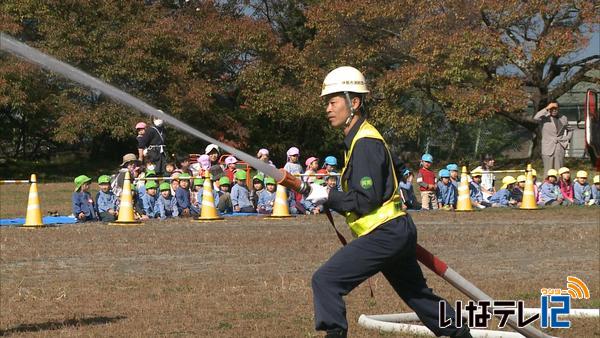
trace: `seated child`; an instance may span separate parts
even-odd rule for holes
[[[172,175],[171,176],[170,184],[171,192],[171,196],[175,196],[175,194],[179,186],[179,174],[174,174]]]
[[[226,167],[224,170],[224,172],[228,178],[230,182],[234,180],[234,174],[237,168],[236,165],[238,161],[234,156],[229,156],[225,159],[225,163]]]
[[[574,199],[572,182],[569,168],[565,167],[561,167],[558,171],[559,176],[560,176],[558,184],[560,188],[561,193],[563,197],[563,205],[570,205],[574,203]]]
[[[321,205],[316,205],[309,201],[304,198],[303,198],[301,202],[302,206],[304,207],[306,215],[307,214],[320,214],[323,210],[323,206]],[[320,179],[316,179],[313,183],[313,184],[320,185],[324,185],[325,183],[324,181]]]
[[[167,177],[171,175],[175,172],[176,168],[175,163],[173,162],[167,162],[165,166],[165,172],[164,176],[168,176]]]
[[[472,180],[469,184],[470,193],[470,197],[472,205],[478,208],[482,209],[491,206],[491,204],[485,200],[482,192],[481,185],[483,170],[480,168],[475,168],[471,173]]]
[[[416,197],[412,183],[414,177],[412,172],[408,169],[404,169],[403,174],[402,172],[402,177],[399,182],[399,188],[401,189],[403,204],[403,209],[409,209],[416,210],[420,209],[420,205],[417,201]]]
[[[91,178],[85,175],[80,175],[74,179],[75,189],[72,195],[72,205],[73,215],[77,218],[78,222],[95,221],[97,220],[97,216],[95,210],[94,202],[89,192]]]
[[[313,183],[316,179],[317,170],[319,169],[319,165],[318,158],[314,157],[310,157],[305,161],[306,167],[306,171],[304,173],[308,175],[304,177],[304,181],[308,182],[309,183]]]
[[[235,174],[236,181],[237,183],[232,187],[231,196],[232,204],[234,213],[252,213],[256,212],[250,199],[250,193],[247,187],[246,182],[247,176],[246,172],[242,170],[238,170]]]
[[[537,204],[539,201],[539,188],[541,185],[541,183],[537,181],[537,173],[535,169],[532,169],[531,172],[533,183],[534,197]]]
[[[300,163],[298,163],[299,161],[299,149],[296,147],[292,147],[287,150],[286,156],[287,154],[287,161],[284,167],[285,170],[294,175],[295,174],[301,174],[303,173],[303,169]]]
[[[190,189],[189,189],[191,175],[184,173],[179,176],[179,186],[176,191],[175,195],[177,202],[178,207],[179,215],[183,217],[195,216],[199,215],[199,211],[198,207],[194,206],[192,203]]]
[[[337,190],[338,188],[338,176],[330,175],[325,178],[325,183],[327,187],[331,190]]]
[[[145,214],[143,207],[143,203],[141,199],[138,195],[136,188],[136,187],[133,183],[131,184],[132,202],[134,210],[134,216],[136,220],[142,219]],[[120,200],[117,200],[118,205],[120,202]]]
[[[600,175],[595,175],[593,178],[592,195],[592,199],[590,200],[590,204],[598,206],[600,206]]]
[[[457,193],[456,189],[450,180],[450,172],[446,169],[441,169],[439,172],[440,179],[437,183],[437,196],[438,208],[446,210],[453,210],[455,197]]]
[[[592,190],[591,186],[587,183],[587,179],[588,175],[586,171],[577,171],[575,183],[573,184],[574,204],[579,205],[588,205],[592,197]]]
[[[204,193],[204,187],[205,179],[201,178],[195,178],[194,181],[194,189],[195,191],[192,197],[194,201],[194,205],[201,213],[203,197]],[[216,209],[219,202],[220,202],[220,198],[217,189],[212,190],[214,205]],[[221,177],[226,177],[225,175]]]
[[[323,167],[327,170],[328,173],[337,173],[337,161],[336,157],[330,155],[325,158]]]
[[[489,201],[492,205],[492,207],[501,207],[516,206],[517,202],[512,198],[511,192],[514,188],[514,186],[517,181],[514,177],[507,175],[502,180],[502,186],[500,190],[499,190],[490,197]]]
[[[446,165],[446,169],[450,172],[450,180],[457,190],[458,188],[458,184],[460,180],[459,177],[459,168],[457,164],[453,163]]]
[[[186,154],[179,154],[177,157],[177,167],[181,173],[186,173],[192,175],[192,171],[190,168],[189,156]]]
[[[148,181],[146,184],[146,193],[142,197],[142,202],[144,211],[144,215],[142,217],[143,221],[144,220],[161,217],[157,205],[157,200],[158,198],[157,193],[157,189],[158,185],[157,185],[156,181]]]
[[[261,194],[264,192],[263,179],[264,178],[258,175],[253,176],[253,186],[251,190],[250,191],[250,199],[254,208],[256,208]]]
[[[553,206],[562,204],[564,200],[557,181],[558,172],[554,169],[549,169],[546,176],[546,180],[544,182],[541,186],[539,192],[540,195],[538,205],[549,205]]]
[[[159,216],[161,220],[168,218],[178,217],[179,216],[176,198],[170,194],[170,186],[168,182],[163,182],[159,185],[160,195],[157,201]]]
[[[260,194],[257,205],[257,212],[260,214],[270,214],[272,213],[276,196],[276,184],[275,180],[271,177],[265,178],[266,188],[264,192]]]
[[[522,202],[526,180],[526,176],[524,175],[519,175],[516,180],[517,181],[515,186],[511,192],[511,195],[513,199],[517,202],[517,206],[520,206]]]
[[[221,213],[232,213],[233,209],[230,192],[231,182],[227,176],[224,176],[219,179],[220,189],[217,193],[218,195],[217,210]]]
[[[100,221],[105,222],[111,222],[115,221],[118,214],[117,209],[117,199],[113,192],[110,189],[110,176],[106,175],[103,175],[98,178],[98,182],[100,189],[96,196],[96,203],[98,210],[98,214]]]

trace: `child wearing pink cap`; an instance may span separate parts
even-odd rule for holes
[[[305,182],[312,183],[316,180],[316,175],[319,168],[319,163],[318,158],[314,157],[310,157],[305,161],[306,169],[305,174],[307,174],[308,175],[304,177]]]
[[[145,134],[146,124],[143,122],[138,122],[135,127],[137,132],[137,134],[136,138],[138,146],[137,145],[138,153],[138,160],[142,161],[144,156],[143,152],[144,150],[143,144],[142,141],[143,135]]]
[[[211,166],[209,155],[205,154],[204,154],[200,156],[199,156],[196,163],[192,164],[190,167],[194,177],[204,177],[205,173],[205,172],[209,170]]]
[[[287,150],[287,161],[284,167],[285,170],[292,174],[301,174],[303,173],[303,169],[302,165],[298,163],[299,161],[299,149],[296,147],[292,147]]]
[[[236,168],[236,163],[239,161],[233,156],[229,156],[225,159],[225,163],[226,167],[224,171],[230,182],[234,182],[234,175]]]

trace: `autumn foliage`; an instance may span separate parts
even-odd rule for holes
[[[439,128],[472,124],[499,116],[535,132],[530,106],[535,110],[562,95],[580,81],[599,82],[588,75],[590,70],[599,68],[599,55],[583,56],[576,53],[588,47],[590,38],[598,33],[598,5],[589,1],[367,1],[283,1],[277,0],[247,1],[45,1],[6,1],[0,4],[0,29],[134,95],[221,140],[251,152],[266,145],[280,155],[292,144],[314,153],[339,152],[340,135],[327,127],[319,94],[321,82],[327,72],[341,65],[351,65],[366,73],[372,92],[368,104],[371,119],[392,140],[414,141],[434,137]],[[74,144],[89,148],[93,140],[121,140],[134,138],[132,127],[142,116],[86,88],[82,88],[0,53],[0,114],[9,127],[0,137],[2,157],[28,156]],[[170,144],[178,151],[201,152],[202,143],[171,131]]]

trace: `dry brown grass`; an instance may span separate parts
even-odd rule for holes
[[[230,218],[223,222],[198,224],[185,220],[151,222],[139,227],[125,228],[99,224],[79,224],[33,230],[14,228],[0,228],[0,334],[19,336],[109,336],[312,337],[318,334],[313,330],[310,279],[313,271],[340,246],[324,216],[304,216],[289,220],[269,221],[252,217]],[[465,214],[443,212],[415,213],[413,217],[419,229],[419,242],[444,260],[458,272],[497,299],[525,299],[529,306],[536,307],[540,287],[564,287],[567,275],[575,275],[584,280],[590,288],[593,300],[572,302],[574,307],[600,307],[599,209],[561,208],[538,211],[496,210]],[[380,335],[357,325],[358,315],[409,311],[380,274],[371,279],[376,298],[370,299],[365,285],[359,287],[347,297],[351,337]],[[564,337],[591,337],[600,335],[600,323],[593,319],[572,320],[573,329],[548,331]],[[440,278],[426,271],[429,284],[441,295],[452,301],[466,298]],[[42,205],[63,208],[64,201],[42,196]],[[16,203],[10,208],[2,207],[2,218],[6,210],[22,216]],[[69,196],[70,184],[52,186]],[[4,190],[0,202],[6,203]]]

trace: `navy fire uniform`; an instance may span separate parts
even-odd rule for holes
[[[345,337],[348,328],[345,305],[343,297],[372,275],[381,271],[397,293],[416,313],[422,322],[437,335],[456,337],[470,337],[468,327],[458,329],[454,326],[439,328],[439,302],[444,300],[433,293],[426,283],[416,257],[417,230],[410,216],[403,212],[398,194],[399,190],[391,156],[383,139],[377,130],[361,117],[346,136],[344,142],[346,153],[345,167],[342,173],[342,192],[335,189],[330,190],[326,206],[346,216],[346,220],[356,238],[338,251],[316,271],[312,278],[315,312],[315,325],[317,330],[327,330],[329,337]],[[454,310],[446,304],[446,316],[454,319]]]
[[[163,125],[159,127],[153,126],[146,129],[146,131],[140,140],[138,140],[138,147],[144,148],[148,151],[145,156],[148,161],[155,164],[155,171],[157,175],[161,175],[165,172],[165,168],[167,160],[166,146],[165,139],[166,137]]]

